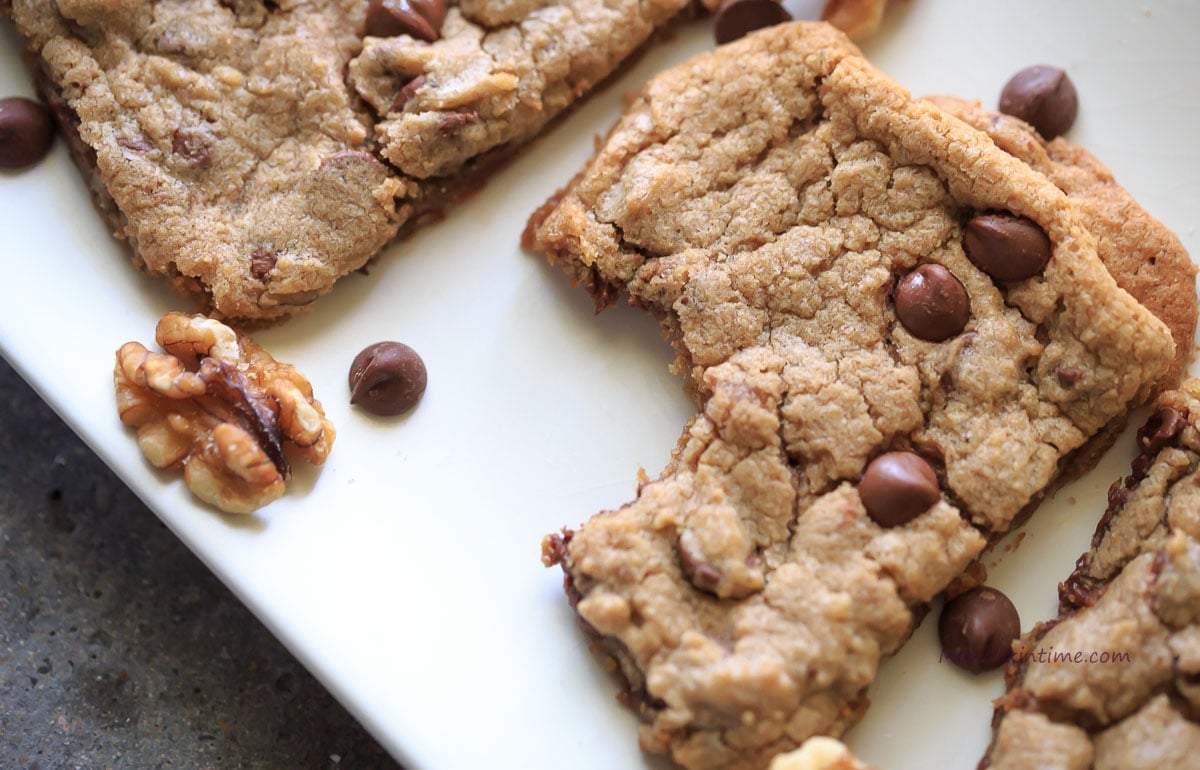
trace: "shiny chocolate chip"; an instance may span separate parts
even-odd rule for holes
[[[1077,91],[1072,81],[1063,70],[1052,66],[1037,65],[1021,70],[1009,80],[1002,90],[999,105],[1000,112],[1020,118],[1034,127],[1043,138],[1052,139],[1065,133],[1070,129],[1077,115],[1078,103]]]
[[[994,280],[1003,283],[1018,282],[1040,274],[1048,263],[1052,253],[1052,244],[1043,229],[1030,219],[1005,213],[978,214],[968,221],[963,238],[963,246],[970,261]]]
[[[714,36],[717,44],[724,44],[738,39],[753,31],[792,20],[791,14],[776,0],[725,0],[718,9],[714,18]]]
[[[422,358],[410,347],[400,342],[386,341],[367,346],[354,360],[349,371],[349,386],[351,393],[351,403],[359,406],[376,415],[387,416],[399,415],[412,409],[422,397],[427,385],[427,373]]]
[[[921,265],[904,277],[898,284],[893,294],[893,300],[896,316],[904,327],[912,334],[921,339],[933,342],[940,342],[955,336],[962,332],[968,322],[970,309],[969,300],[965,287],[948,269],[941,265],[929,263]]]
[[[1166,446],[1174,442],[1175,437],[1182,431],[1186,424],[1184,416],[1174,408],[1164,406],[1160,408],[1150,416],[1145,423],[1137,432],[1137,442],[1142,452],[1149,455],[1156,455]]]
[[[940,490],[937,476],[929,463],[916,453],[908,451],[894,451],[878,456],[868,465],[859,483],[858,492],[869,517],[882,527],[894,527],[907,523],[927,510],[940,499]]]
[[[369,36],[390,37],[404,34],[428,42],[437,41],[447,12],[444,0],[369,0],[367,13],[365,34]]]
[[[0,98],[0,169],[18,169],[33,165],[46,156],[53,142],[54,134],[54,125],[50,110],[37,102],[20,97]]]
[[[990,670],[1003,665],[1011,658],[1011,643],[1020,636],[1020,620],[1016,608],[1004,594],[992,588],[979,586],[947,602],[939,619],[938,629],[944,659],[974,673]]]

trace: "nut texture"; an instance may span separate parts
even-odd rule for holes
[[[127,342],[117,351],[114,381],[120,421],[135,429],[142,454],[155,468],[182,469],[188,489],[201,499],[228,513],[249,513],[282,496],[290,469],[284,446],[315,466],[324,463],[335,437],[335,431],[312,392],[311,385],[294,367],[279,362],[250,340],[217,321],[198,315],[167,313],[157,324],[156,340],[167,352],[155,353],[137,342]]]

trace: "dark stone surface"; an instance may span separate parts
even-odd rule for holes
[[[386,753],[272,636],[0,359],[0,602],[0,768],[398,768]]]

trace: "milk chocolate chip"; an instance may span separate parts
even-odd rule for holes
[[[858,492],[869,516],[882,527],[895,527],[908,522],[927,510],[940,499],[940,490],[937,477],[931,466],[917,454],[907,451],[894,451],[878,456],[868,465],[859,484]]]
[[[714,34],[717,44],[723,44],[736,40],[753,31],[792,20],[792,15],[775,0],[725,0],[716,13],[714,20]]]
[[[17,169],[29,166],[41,160],[48,152],[54,139],[54,125],[50,111],[37,102],[20,97],[0,98],[0,168]]]
[[[918,267],[903,278],[898,284],[893,294],[893,300],[896,316],[904,327],[912,334],[921,339],[933,342],[943,341],[961,333],[969,319],[969,300],[966,290],[960,281],[942,265],[928,263]]]
[[[351,393],[351,402],[377,415],[388,416],[401,414],[413,408],[424,393],[427,383],[427,373],[422,358],[410,347],[400,342],[386,341],[367,346],[354,360],[349,371],[349,386]]]
[[[1020,621],[1016,608],[1006,596],[995,589],[979,586],[946,603],[939,620],[938,629],[944,658],[969,671],[977,673],[1003,666],[1010,659],[1012,642],[1020,636]]]
[[[963,238],[963,245],[967,256],[973,264],[996,281],[1004,283],[1018,282],[1040,274],[1048,263],[1052,253],[1051,243],[1045,232],[1034,222],[1027,218],[1004,213],[975,215],[967,224]]]
[[[428,42],[434,42],[439,38],[441,29],[445,19],[446,9],[444,0],[370,0],[367,13],[365,34],[369,36],[388,37],[404,34]]]
[[[1078,106],[1077,91],[1072,81],[1063,70],[1050,66],[1039,65],[1026,68],[1014,75],[1003,88],[999,104],[999,111],[1019,118],[1030,124],[1046,139],[1052,139],[1068,131],[1076,118]]]
[[[1142,451],[1148,454],[1156,454],[1173,441],[1186,425],[1186,421],[1182,413],[1170,407],[1163,406],[1158,409],[1137,432],[1137,442]]]

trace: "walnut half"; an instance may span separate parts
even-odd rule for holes
[[[139,447],[149,462],[160,469],[183,469],[186,485],[197,497],[228,513],[249,513],[281,497],[291,470],[284,448],[314,465],[323,464],[335,439],[335,431],[312,392],[311,384],[292,366],[279,362],[248,338],[217,321],[201,316],[175,312],[164,315],[157,324],[156,339],[167,353],[155,353],[137,342],[127,342],[117,351],[114,379],[120,421],[136,429]]]

